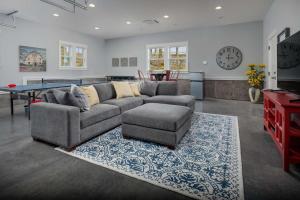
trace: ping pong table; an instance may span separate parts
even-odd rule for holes
[[[0,87],[0,91],[9,92],[10,94],[10,104],[11,114],[13,117],[14,113],[14,95],[21,93],[27,93],[27,97],[28,105],[27,103],[28,109],[28,117],[30,120],[30,106],[32,102],[36,100],[37,94],[36,96],[36,92],[41,92],[44,90],[59,88],[69,87],[72,85],[69,83],[41,83],[39,84],[22,85],[18,85],[15,87],[9,88],[11,87]],[[84,85],[82,83],[78,85]]]

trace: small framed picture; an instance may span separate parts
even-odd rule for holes
[[[119,58],[112,58],[112,67],[119,67]]]
[[[129,66],[132,67],[137,67],[137,57],[130,57],[129,60]]]
[[[121,66],[124,67],[128,67],[128,58],[127,57],[123,57],[122,59],[121,57]]]
[[[277,37],[278,43],[282,42],[284,40],[290,36],[290,28],[286,28],[280,33],[279,33]]]

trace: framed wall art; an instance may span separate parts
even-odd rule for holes
[[[120,62],[119,58],[112,58],[112,67],[119,67],[120,63]]]
[[[46,49],[42,48],[31,47],[25,46],[19,46],[19,71],[22,72],[45,72],[46,70]]]
[[[124,67],[128,67],[128,58],[127,57],[123,57],[119,60],[121,60],[121,66]]]
[[[138,63],[137,58],[138,57],[130,57],[129,60],[129,66],[132,67],[137,67],[137,61]]]

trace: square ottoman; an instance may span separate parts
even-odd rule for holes
[[[174,149],[188,130],[190,129],[191,125],[192,110],[185,106],[172,105],[164,104],[152,103],[148,103],[128,111],[124,112],[122,115],[122,133],[125,138],[133,138],[157,143],[168,146],[169,148]]]

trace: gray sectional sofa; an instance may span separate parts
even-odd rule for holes
[[[94,86],[97,91],[100,100],[100,104],[95,105],[88,111],[82,112],[76,107],[44,102],[31,105],[31,134],[33,139],[47,142],[61,147],[67,150],[71,150],[78,145],[96,136],[121,125],[122,121],[121,117],[122,113],[147,103],[157,103],[179,105],[189,107],[192,111],[194,108],[195,100],[193,96],[187,95],[178,95],[177,86],[177,82],[165,82],[163,81],[158,83],[158,85],[155,96],[142,95],[137,97],[131,97],[116,99],[116,93],[112,84],[110,83],[95,84]]]

